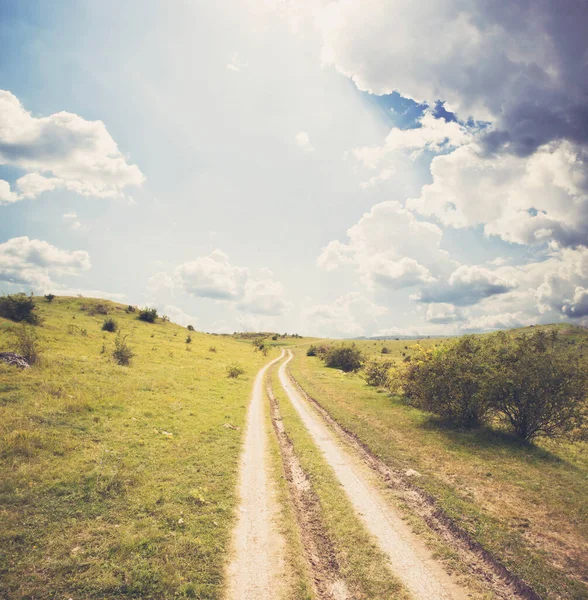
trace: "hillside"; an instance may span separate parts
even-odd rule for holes
[[[0,363],[0,578],[4,597],[45,598],[47,588],[58,597],[162,597],[177,594],[206,598],[218,598],[236,498],[235,487],[243,424],[254,375],[268,358],[247,340],[201,334],[169,322],[144,323],[118,303],[81,298],[56,298],[52,303],[36,299],[43,325],[37,327],[42,355],[41,365],[22,371]],[[135,354],[129,367],[118,366],[111,358],[116,334],[100,330],[105,319],[101,304],[117,322]],[[0,317],[0,351],[11,347],[10,329],[18,326]],[[228,365],[241,365],[245,374],[235,379],[226,377]]]

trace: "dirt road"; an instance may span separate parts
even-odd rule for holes
[[[309,432],[326,459],[333,469],[349,498],[368,529],[377,540],[381,548],[389,557],[392,570],[402,581],[415,599],[426,600],[456,600],[468,597],[466,591],[457,586],[439,565],[434,561],[426,548],[389,504],[375,483],[369,470],[347,451],[337,440],[333,433],[303,398],[291,381],[286,370],[286,366],[293,356],[288,350],[288,359],[280,366],[279,373],[280,382]]]
[[[280,550],[283,542],[276,530],[275,523],[278,509],[275,503],[273,489],[267,471],[266,457],[267,437],[264,416],[265,403],[263,381],[267,369],[284,356],[283,351],[280,357],[272,361],[260,370],[255,379],[248,415],[244,449],[241,460],[239,489],[241,498],[238,521],[234,534],[234,556],[228,568],[228,579],[229,583],[228,598],[232,600],[271,600],[277,597],[276,591],[279,587],[278,579],[280,575],[282,555]]]

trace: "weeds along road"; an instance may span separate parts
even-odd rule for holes
[[[238,522],[234,532],[233,542],[234,556],[228,568],[229,591],[227,596],[231,600],[269,600],[274,598],[280,570],[280,537],[275,528],[277,509],[273,496],[266,458],[267,438],[264,417],[265,398],[264,393],[264,377],[268,368],[283,358],[284,350],[281,356],[270,362],[260,370],[255,379],[248,413],[244,448],[241,460],[239,485],[240,499]]]
[[[279,380],[292,404],[320,450],[332,468],[356,510],[363,520],[367,528],[376,539],[380,547],[389,558],[392,570],[402,581],[415,599],[424,600],[457,600],[468,596],[466,591],[456,586],[440,565],[435,562],[428,551],[389,504],[374,483],[367,469],[362,465],[336,440],[335,436],[299,393],[293,384],[286,370],[287,365],[294,355],[288,350],[288,357],[279,368]]]

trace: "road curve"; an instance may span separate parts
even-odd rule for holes
[[[392,570],[403,582],[413,597],[419,600],[460,600],[467,597],[467,592],[455,585],[444,571],[432,558],[426,549],[385,499],[380,490],[371,483],[369,473],[336,439],[334,434],[310,406],[293,384],[286,370],[287,365],[294,356],[288,349],[288,358],[279,368],[279,379],[290,400],[315,442],[334,471],[357,512],[363,520],[367,528],[376,539],[380,547],[389,557]]]
[[[267,437],[264,418],[264,389],[263,384],[265,373],[270,366],[283,358],[284,350],[281,356],[265,365],[258,373],[255,379],[248,412],[244,448],[241,459],[239,483],[240,501],[238,521],[233,536],[234,556],[228,568],[228,600],[275,600],[275,595],[277,566],[280,562],[278,536],[274,527],[276,508],[273,503],[267,469],[266,459]]]

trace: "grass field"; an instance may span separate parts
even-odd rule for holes
[[[392,467],[415,470],[415,482],[432,495],[446,512],[515,573],[531,584],[542,597],[580,599],[588,596],[586,564],[588,528],[586,499],[588,495],[588,463],[585,443],[557,443],[540,441],[535,445],[522,443],[499,431],[486,430],[471,432],[449,429],[426,413],[406,405],[402,399],[367,386],[360,376],[325,368],[319,358],[305,356],[305,348],[301,345],[290,370],[305,390],[325,407],[338,422],[356,435],[380,458]],[[398,360],[412,353],[415,342],[400,340],[386,341],[357,341],[364,354],[381,354],[382,345],[390,350],[389,357]],[[563,335],[583,349],[584,332],[564,328]],[[438,344],[441,340],[421,340],[420,345]]]
[[[143,323],[119,304],[106,302],[110,314],[126,334],[136,355],[129,367],[118,366],[111,358],[115,334],[101,331],[104,315],[91,315],[96,301],[83,298],[56,298],[51,304],[38,300],[38,311],[45,321],[38,329],[43,355],[42,363],[24,372],[0,363],[0,598],[163,598],[192,597],[214,599],[222,597],[227,546],[234,521],[235,485],[245,417],[253,378],[260,367],[278,352],[271,350],[267,358],[248,341],[191,332],[192,343],[186,343],[187,329],[171,323]],[[0,349],[9,349],[13,324],[0,318]],[[246,373],[235,380],[227,377],[226,366],[234,363],[241,365]]]

